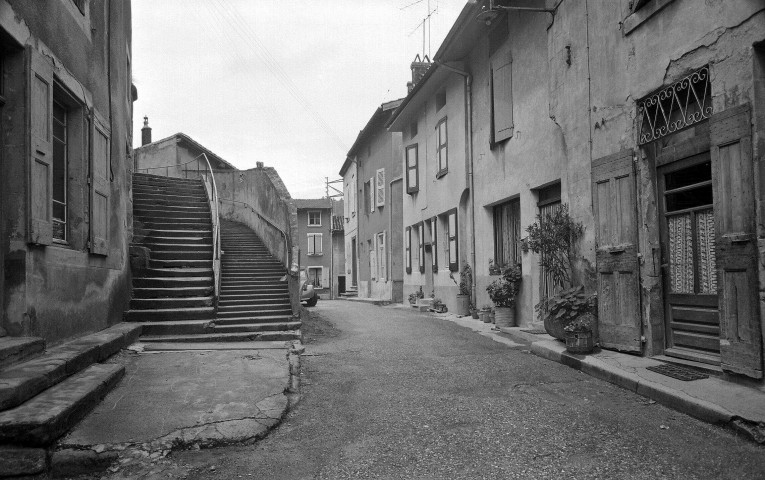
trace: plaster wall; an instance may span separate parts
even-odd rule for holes
[[[130,67],[131,23],[130,2],[88,2],[85,15],[81,14],[71,1],[57,0],[43,3],[0,1],[0,27],[6,33],[7,65],[4,74],[6,104],[3,108],[3,134],[2,219],[4,234],[0,243],[4,264],[2,329],[12,336],[28,335],[41,336],[52,344],[86,333],[102,329],[120,321],[130,297],[130,282],[127,253],[132,221],[131,183],[132,161],[129,154],[132,143],[132,103]],[[86,180],[89,169],[89,158],[82,153],[70,156],[68,230],[70,234],[67,245],[35,246],[28,244],[28,171],[30,146],[27,127],[26,89],[27,75],[24,48],[34,49],[53,63],[54,76],[75,99],[103,120],[110,133],[109,225],[106,256],[94,255],[89,252],[87,241],[90,226],[89,193]]]
[[[318,267],[322,267],[322,288],[317,290],[320,295],[324,298],[328,298],[330,289],[330,278],[330,265],[333,257],[332,252],[332,234],[330,230],[331,226],[331,208],[327,207],[322,209],[314,208],[297,208],[298,242],[301,254],[301,268]],[[308,255],[308,234],[316,233],[322,235],[322,253],[317,255]],[[308,211],[317,211],[321,212],[321,225],[317,226],[308,226]]]
[[[356,161],[351,163],[344,176],[344,220],[345,224],[344,229],[344,240],[346,288],[352,288],[352,266],[353,262],[352,253],[352,244],[357,236],[359,205],[359,200],[357,182],[357,172]]]
[[[136,172],[173,177],[184,178],[180,168],[179,150],[176,138],[172,137],[167,139],[153,143],[145,145],[139,148],[135,149],[135,156]]]

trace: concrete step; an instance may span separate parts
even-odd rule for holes
[[[172,277],[213,277],[213,272],[211,268],[163,268],[159,269],[149,268],[142,271],[142,275],[135,278],[152,278],[161,277],[165,278]]]
[[[165,260],[161,260],[152,258],[150,262],[150,267],[155,269],[172,268],[212,268],[212,264],[213,262],[211,258],[205,259],[187,259]],[[208,255],[210,258],[212,255]]]
[[[209,252],[212,256],[213,246],[211,243],[203,243],[187,244],[168,242],[163,243],[157,242],[147,242],[141,245],[147,246],[153,251],[157,250],[160,251],[202,251]]]
[[[193,230],[194,229],[202,229],[206,230],[211,228],[211,221],[208,219],[192,219],[186,220],[182,218],[166,218],[142,217],[134,216],[134,228],[181,228]]]
[[[152,260],[171,260],[192,259],[203,260],[211,258],[212,254],[212,250],[208,251],[188,251],[178,250],[174,251],[152,250],[150,256]]]
[[[166,186],[154,185],[134,184],[133,187],[134,198],[139,197],[144,194],[156,194],[172,196],[184,196],[198,198],[207,197],[203,186]]]
[[[16,408],[0,412],[0,443],[11,443],[29,446],[47,446],[64,434],[89,413],[124,376],[124,366],[115,364],[95,364],[43,392]]]
[[[258,323],[224,324],[217,320],[191,320],[189,321],[167,322],[151,322],[143,323],[142,326],[144,335],[150,336],[165,335],[192,335],[208,333],[225,333],[254,332],[296,330],[301,327],[301,322],[264,322]]]
[[[300,330],[289,330],[287,331],[265,332],[214,333],[187,335],[161,335],[145,336],[141,338],[141,341],[149,343],[160,342],[176,343],[223,342],[260,341],[280,341],[297,340],[301,338]]]
[[[156,298],[200,297],[203,297],[212,295],[214,291],[214,287],[211,285],[207,286],[189,287],[165,288],[160,287],[144,288],[141,287],[133,288],[133,295],[134,299]]]
[[[159,229],[157,228],[134,228],[134,236],[155,237],[199,237],[212,238],[212,232],[210,225],[206,225],[206,228],[194,229],[168,228]]]
[[[176,206],[194,206],[198,207],[209,208],[209,204],[207,199],[204,195],[182,196],[177,196],[158,194],[143,193],[134,197],[133,205],[153,205]]]
[[[211,222],[211,216],[209,211],[205,212],[201,211],[192,212],[182,211],[150,210],[146,210],[139,208],[134,208],[134,214],[139,220],[150,219],[155,219],[153,220],[171,218],[192,221],[206,220],[207,222]]]
[[[0,372],[0,410],[6,410],[20,405],[36,395],[94,363],[101,362],[137,340],[141,330],[140,325],[121,323],[97,333],[88,335],[49,349],[35,358],[14,365]]]
[[[289,295],[285,293],[276,293],[269,295],[238,295],[234,296],[230,295],[221,295],[218,303],[219,307],[243,305],[259,305],[273,303],[289,303]]]
[[[213,306],[214,300],[214,296],[201,296],[197,297],[185,297],[163,298],[133,298],[130,303],[131,310],[144,310],[167,309],[193,308],[198,307],[208,307]]]
[[[157,211],[166,212],[172,212],[205,213],[209,214],[209,208],[206,204],[202,205],[187,206],[183,205],[169,205],[155,204],[152,202],[139,202],[138,204],[134,204],[134,210],[139,210],[145,213]]]
[[[200,184],[201,180],[197,178],[187,178],[167,176],[159,174],[159,170],[157,170],[158,173],[135,172],[133,175],[133,181],[160,182],[164,184]]]
[[[156,199],[157,200],[162,200],[182,202],[186,201],[203,202],[207,203],[208,201],[206,194],[202,193],[193,195],[176,195],[154,191],[150,191],[150,189],[144,189],[144,191],[138,192],[134,192],[134,202],[137,200],[144,200],[144,201]]]
[[[208,287],[212,288],[213,284],[213,276],[184,277],[169,277],[159,276],[133,277],[133,286],[140,288],[179,288],[190,287]]]
[[[290,304],[288,298],[287,301],[281,301],[269,303],[260,303],[256,304],[252,303],[246,304],[227,304],[223,306],[218,305],[218,315],[234,312],[248,312],[265,310],[274,311],[272,310],[290,309]]]
[[[40,354],[45,350],[45,339],[38,337],[9,337],[0,337],[0,369],[2,369]]]
[[[279,316],[292,315],[291,307],[287,306],[283,308],[263,309],[244,311],[226,311],[224,312],[218,311],[217,318],[238,318],[245,317],[256,318],[270,316]]]
[[[202,234],[195,235],[172,237],[156,235],[147,236],[142,239],[138,243],[145,245],[169,244],[182,245],[205,245],[207,244],[212,245],[212,239],[208,236],[207,238]]]
[[[171,308],[164,309],[144,310],[128,310],[125,315],[127,321],[134,322],[165,321],[184,320],[210,318],[214,315],[215,311],[214,307],[208,307]]]

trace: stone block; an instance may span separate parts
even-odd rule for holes
[[[39,474],[46,469],[47,463],[47,453],[45,449],[39,448],[28,448],[0,447],[0,477],[6,477]]]
[[[109,451],[98,453],[92,450],[74,450],[68,449],[53,452],[51,459],[51,475],[55,478],[68,477],[102,472],[109,468],[118,458],[117,452]]]

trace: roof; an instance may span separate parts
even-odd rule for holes
[[[332,217],[332,223],[331,230],[334,231],[343,231],[344,229],[344,219],[342,216],[334,215]]]
[[[442,65],[445,63],[463,60],[471,51],[476,41],[488,31],[486,25],[476,19],[482,8],[483,1],[473,1],[466,4],[436,53],[433,57],[433,62],[421,80],[417,82],[411,91],[393,113],[386,124],[387,129],[393,127],[397,131],[402,128],[401,123],[397,121],[407,109],[407,108],[426,86],[437,73],[439,73],[437,79],[443,79],[450,72]]]
[[[174,140],[178,143],[182,143],[194,150],[198,151],[200,154],[205,153],[209,160],[213,169],[238,170],[237,168],[210,150],[194,140],[189,135],[179,132],[170,136],[136,148],[135,150],[139,151],[144,148],[162,143],[170,140]]]
[[[298,210],[303,209],[330,209],[334,207],[327,198],[322,198],[320,199],[294,199],[295,205]]]
[[[364,128],[359,133],[354,143],[347,154],[346,159],[339,173],[343,177],[345,173],[350,166],[356,153],[367,140],[377,131],[384,131],[387,122],[393,113],[401,104],[404,99],[399,99],[381,104],[373,114]]]

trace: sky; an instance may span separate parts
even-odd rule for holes
[[[339,179],[339,171],[354,140],[380,104],[406,96],[406,84],[411,78],[410,64],[417,54],[435,53],[467,0],[316,0],[306,1],[260,0],[132,0],[132,55],[133,81],[138,90],[138,99],[134,104],[134,146],[140,146],[143,117],[148,115],[154,141],[181,131],[240,169],[254,168],[258,161],[276,168],[293,198],[319,198],[325,196],[325,178]],[[424,42],[422,21],[429,13]]]

